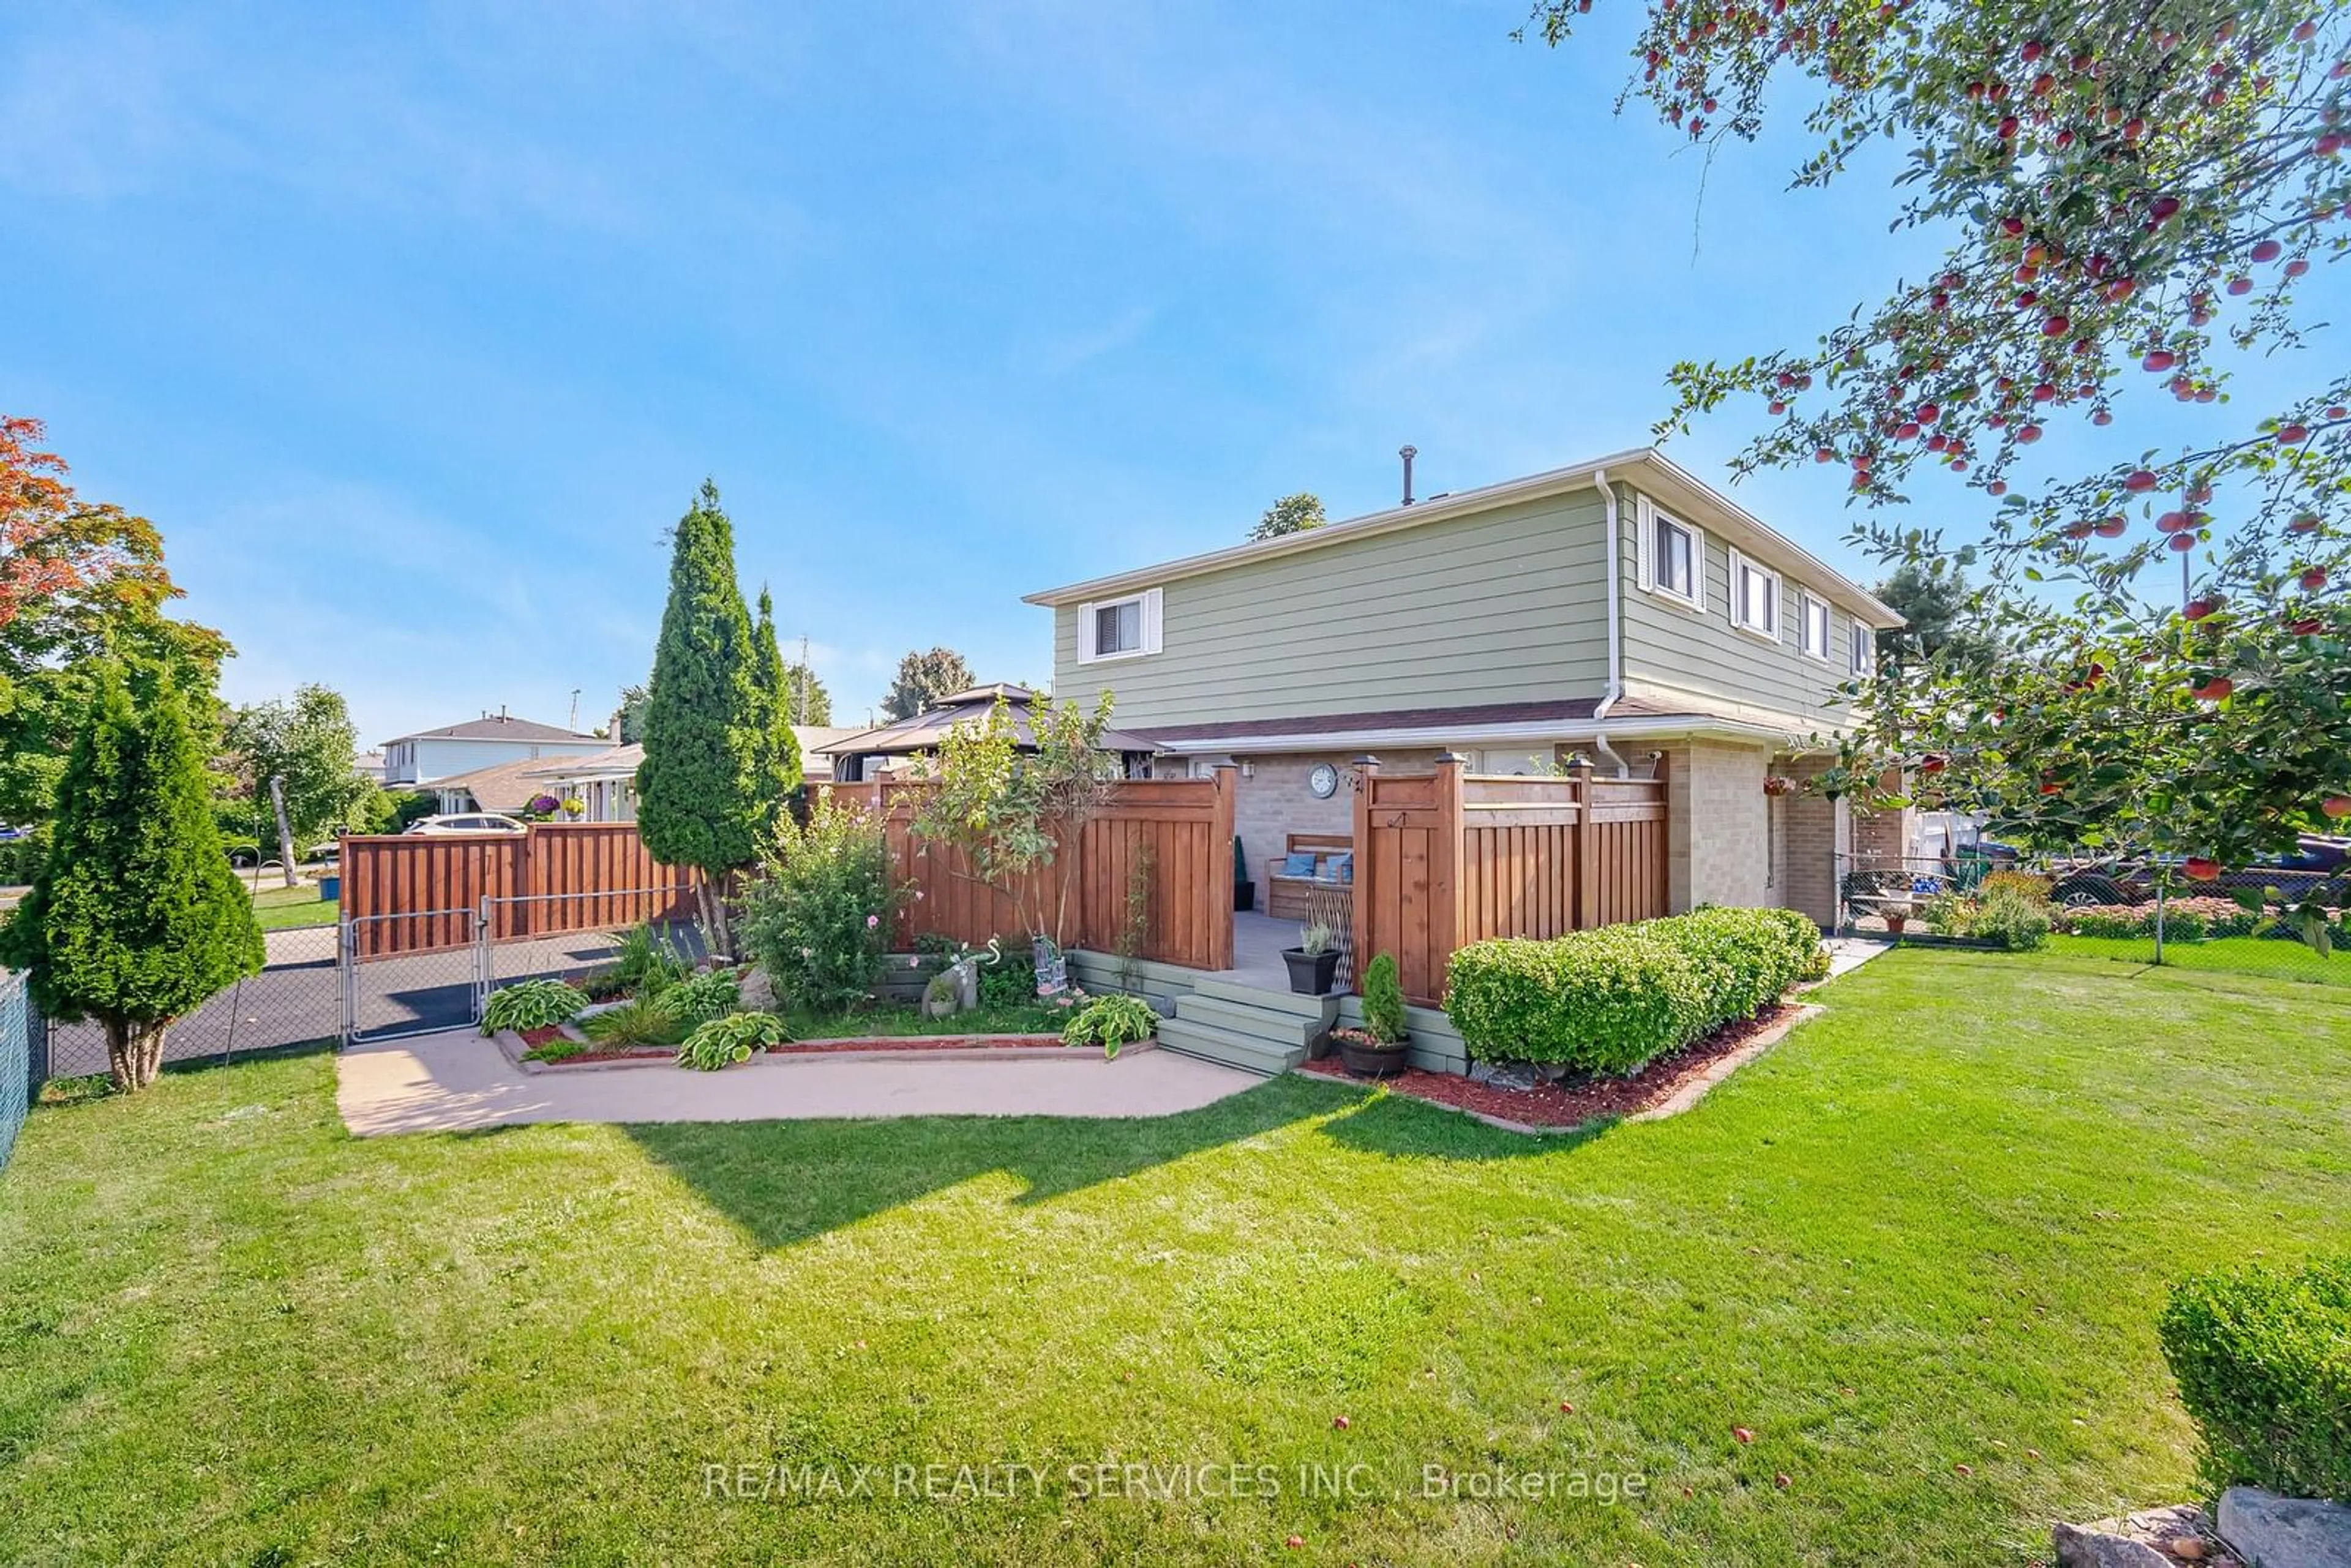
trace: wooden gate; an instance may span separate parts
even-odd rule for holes
[[[1379,951],[1395,955],[1406,997],[1424,1005],[1441,1005],[1451,953],[1472,942],[1496,937],[1540,937],[1661,915],[1667,908],[1667,811],[1665,781],[1604,779],[1591,777],[1536,778],[1467,775],[1458,758],[1446,758],[1430,775],[1385,775],[1374,764],[1362,764],[1355,800],[1355,947],[1357,973]]]

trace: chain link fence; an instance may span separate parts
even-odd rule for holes
[[[337,971],[336,926],[319,925],[265,932],[265,969],[222,990],[166,1030],[162,1057],[166,1065],[229,1061],[256,1053],[331,1043],[339,1034],[340,1012]],[[47,1030],[47,1079],[70,1078],[107,1072],[108,1056],[103,1029],[93,1020],[72,1023],[52,1022]]]
[[[2351,900],[2351,866],[2328,851],[2204,880],[2188,879],[2179,865],[2124,857],[2079,855],[2034,858],[1963,849],[1945,856],[1840,855],[1838,927],[1849,935],[1970,940],[1986,896],[2007,887],[2045,904],[2052,919],[2051,950],[2128,963],[2241,973],[2351,987],[2351,932],[2344,923]],[[2330,929],[2329,951],[2323,953],[2305,937],[2300,909],[2315,904]]]
[[[37,1027],[26,992],[26,977],[20,973],[0,973],[0,1169],[5,1168],[28,1111],[30,1098],[39,1072],[32,1042]]]
[[[593,916],[603,909],[661,908],[686,889],[648,888],[625,891],[494,897],[484,899],[475,951],[480,998],[503,987],[528,979],[557,978],[579,985],[615,964],[632,932],[643,931],[687,963],[697,963],[707,952],[699,925],[688,919],[616,920],[606,929]],[[530,935],[496,936],[500,931]]]

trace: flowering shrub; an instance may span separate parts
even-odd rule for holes
[[[784,823],[764,877],[749,889],[739,930],[744,948],[792,1003],[817,1011],[838,1011],[864,1002],[881,974],[902,891],[892,880],[888,850],[878,817],[832,802],[829,796],[820,800],[806,824]]]
[[[2167,900],[2162,911],[2166,940],[2191,941],[2253,934],[2265,924],[2265,916],[2226,897],[2205,895]],[[2058,929],[2070,935],[2108,938],[2153,937],[2158,910],[2153,901],[2138,904],[2102,904],[2074,907],[2055,912]]]

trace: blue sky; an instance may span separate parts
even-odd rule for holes
[[[162,527],[191,614],[239,645],[224,687],[246,701],[318,679],[345,690],[370,740],[492,709],[591,725],[648,666],[664,591],[663,532],[709,474],[734,516],[746,591],[771,583],[787,641],[806,634],[843,720],[862,719],[906,648],[950,643],[987,679],[1050,676],[1049,621],[1021,592],[1234,541],[1276,495],[1312,488],[1342,517],[1393,501],[1399,444],[1416,444],[1423,494],[1494,481],[1646,442],[1674,360],[1805,342],[1921,252],[1885,233],[1883,167],[1829,194],[1787,192],[1792,138],[1704,159],[1638,111],[1614,115],[1630,9],[1562,52],[1510,42],[1516,3],[1412,6],[989,5],[918,10],[651,4],[14,6],[0,16],[1,409],[44,417],[85,492],[141,509]],[[1740,499],[1816,552],[1845,560],[1841,482],[1810,468],[1749,483]],[[1752,428],[1742,410],[1668,448],[1710,479]],[[2041,455],[2060,463],[2087,447],[2057,430]],[[2132,449],[2173,426],[2121,423]]]

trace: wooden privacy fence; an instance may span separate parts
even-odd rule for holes
[[[1384,776],[1374,763],[1361,764],[1354,814],[1353,938],[1357,974],[1381,950],[1395,955],[1406,997],[1426,1006],[1442,1003],[1450,954],[1469,943],[1494,937],[1546,937],[1600,925],[1651,918],[1667,912],[1666,781],[1573,778],[1468,776],[1458,758],[1447,758],[1429,774]]]
[[[355,956],[361,960],[451,949],[475,942],[483,899],[492,899],[490,938],[500,941],[627,927],[648,920],[685,918],[695,914],[696,873],[655,862],[632,823],[535,823],[523,833],[345,836],[340,841],[341,911]]]
[[[1064,914],[1061,930],[1049,933],[1064,946],[1116,953],[1125,932],[1134,869],[1147,860],[1148,876],[1140,885],[1144,916],[1136,956],[1186,967],[1219,971],[1233,967],[1234,770],[1225,767],[1206,779],[1121,780],[1113,786],[1107,806],[1083,824],[1075,846],[1061,846],[1051,865],[1033,873],[1020,892],[1026,904],[1040,883],[1065,889]],[[883,817],[895,874],[914,887],[900,918],[899,942],[931,933],[978,946],[991,937],[1028,935],[1011,899],[977,881],[962,853],[914,834],[911,824],[925,784],[914,779],[831,786],[832,800],[879,811]]]

